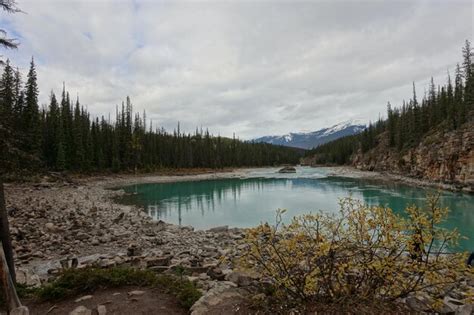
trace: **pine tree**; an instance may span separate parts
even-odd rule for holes
[[[473,60],[474,54],[469,41],[467,39],[465,45],[463,49],[463,55],[464,59],[463,63],[465,83],[464,100],[460,115],[465,122],[467,114],[471,112],[470,111],[474,109],[474,67]]]
[[[0,144],[1,148],[0,157],[0,170],[8,170],[14,167],[13,162],[14,149],[17,145],[11,142],[16,139],[15,134],[14,124],[12,124],[14,99],[14,80],[13,71],[8,60],[7,61],[4,70],[0,80]]]
[[[446,90],[447,97],[446,112],[446,116],[448,127],[448,129],[455,129],[457,128],[456,119],[456,105],[454,97],[454,92],[449,71],[448,74],[448,84]]]
[[[72,168],[78,170],[84,170],[84,155],[82,121],[81,109],[79,101],[79,98],[77,98],[74,110],[73,131],[74,156]]]
[[[456,67],[455,77],[454,96],[454,105],[457,109],[455,114],[456,124],[456,128],[461,124],[464,118],[461,116],[462,114],[463,99],[464,91],[462,75],[461,66],[460,68],[459,62]]]
[[[23,133],[24,137],[23,142],[23,150],[31,155],[31,157],[38,157],[41,139],[40,136],[40,120],[38,102],[38,93],[37,76],[33,57],[30,64],[30,69],[27,76],[27,81],[25,87],[25,105],[23,115]]]
[[[59,105],[53,92],[51,92],[49,109],[46,114],[45,123],[45,130],[43,142],[44,144],[44,150],[43,155],[48,167],[53,168],[56,166],[56,160],[58,149],[59,140],[58,137],[60,121],[60,112]]]
[[[11,123],[11,122],[15,100],[15,79],[13,70],[10,64],[9,60],[7,60],[4,70],[3,74],[0,81],[0,116],[4,121],[4,123]]]
[[[17,67],[15,74],[14,86],[15,84],[15,94],[14,98],[15,100],[12,111],[12,122],[13,128],[16,132],[20,132],[22,129],[22,116],[24,108],[24,92],[22,88],[22,82],[21,73]]]

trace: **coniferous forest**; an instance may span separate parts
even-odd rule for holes
[[[457,64],[453,80],[448,72],[446,85],[436,86],[432,77],[428,90],[420,101],[417,95],[414,82],[413,86],[413,94],[409,102],[404,101],[401,107],[393,108],[389,102],[387,108],[387,116],[385,120],[380,119],[374,123],[370,123],[362,133],[341,138],[305,152],[307,157],[313,157],[316,164],[347,164],[351,162],[351,156],[358,151],[364,153],[376,147],[382,139],[387,139],[389,147],[399,152],[416,146],[430,131],[437,130],[450,131],[458,128],[474,117],[474,54],[470,43],[467,39],[462,51],[463,59],[462,65]]]
[[[79,99],[72,100],[64,87],[59,98],[51,91],[50,104],[39,107],[37,77],[34,60],[32,61],[24,83],[22,79],[22,74],[11,65],[9,61],[5,63],[0,82],[0,145],[2,149],[0,155],[1,168],[3,172],[10,173],[45,170],[83,172],[120,171],[150,171],[162,168],[212,168],[254,166],[265,166],[288,163],[296,164],[301,156],[301,150],[259,143],[254,143],[212,135],[206,130],[197,130],[192,134],[181,132],[179,125],[171,134],[147,121],[145,111],[142,115],[133,112],[133,107],[129,97],[116,109],[115,118],[94,117],[80,104]]]

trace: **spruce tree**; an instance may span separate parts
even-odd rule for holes
[[[23,150],[28,153],[29,153],[32,158],[38,158],[40,143],[41,140],[40,135],[40,120],[38,102],[38,93],[37,76],[34,61],[32,57],[29,71],[27,77],[27,81],[25,87],[25,105],[22,119],[23,123]]]
[[[463,55],[464,59],[463,63],[464,71],[465,84],[464,97],[464,101],[462,105],[461,112],[460,116],[462,117],[463,121],[466,121],[467,117],[471,110],[474,110],[474,67],[473,60],[474,54],[470,42],[466,39],[465,46],[463,49]]]
[[[72,168],[76,170],[82,170],[84,167],[84,149],[83,144],[82,125],[82,121],[81,110],[79,100],[79,98],[77,98],[74,110],[73,131],[73,144],[74,150],[73,157],[73,163]]]
[[[58,138],[60,119],[60,112],[59,105],[53,92],[51,92],[49,109],[46,115],[45,124],[45,130],[43,142],[44,144],[44,158],[47,164],[50,168],[54,168],[56,165],[56,160],[58,148],[59,139]]]
[[[15,77],[13,69],[10,65],[9,59],[7,60],[0,82],[0,116],[4,121],[4,123],[11,123],[13,111],[15,100]]]

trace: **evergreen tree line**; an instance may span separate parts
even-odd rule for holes
[[[64,87],[59,99],[51,92],[49,104],[40,109],[38,105],[38,93],[37,76],[33,59],[26,80],[23,84],[21,73],[7,61],[0,80],[0,138],[9,139],[9,147],[2,148],[0,155],[0,168],[4,172],[15,172],[23,170],[47,170],[84,172],[95,171],[118,171],[141,170],[149,171],[161,168],[189,168],[193,167],[214,168],[250,166],[264,166],[287,163],[296,164],[301,156],[301,151],[295,149],[267,144],[249,142],[212,135],[207,131],[197,130],[192,134],[180,132],[180,126],[170,134],[161,128],[154,128],[151,122],[147,125],[146,113],[133,113],[133,107],[129,96],[116,113],[113,122],[108,117],[92,118],[89,112],[80,103],[78,98],[72,102],[70,96]]]
[[[416,146],[424,136],[434,129],[441,129],[447,131],[454,130],[458,128],[472,117],[474,112],[474,54],[470,43],[467,39],[462,51],[463,55],[463,61],[462,65],[457,64],[455,71],[454,83],[449,73],[445,85],[436,87],[432,77],[428,91],[419,102],[413,82],[413,94],[409,102],[404,101],[401,107],[393,109],[389,102],[387,108],[387,119],[371,123],[362,133],[338,139],[306,152],[306,156],[315,157],[317,164],[348,164],[353,154],[359,150],[364,153],[377,146],[382,139],[387,140],[390,147],[399,152]],[[380,136],[383,132],[386,136]]]

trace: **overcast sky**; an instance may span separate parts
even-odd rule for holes
[[[115,112],[115,106],[129,95],[136,111],[145,110],[155,124],[171,130],[180,122],[185,130],[192,131],[198,126],[208,127],[212,133],[231,136],[233,132],[245,139],[272,134],[282,134],[292,131],[312,131],[350,119],[374,120],[385,113],[387,101],[397,106],[411,95],[411,82],[416,81],[419,96],[423,94],[427,81],[433,75],[438,84],[445,82],[448,68],[453,73],[456,63],[461,61],[461,49],[465,40],[473,38],[473,1],[407,1],[314,1],[308,2],[260,1],[196,2],[122,1],[16,0],[25,14],[6,15],[0,12],[0,25],[20,40],[21,45],[17,51],[0,52],[26,73],[30,57],[34,56],[37,63],[41,103],[47,103],[51,89],[59,94],[64,80],[72,96],[79,94],[80,100],[95,116]]]

